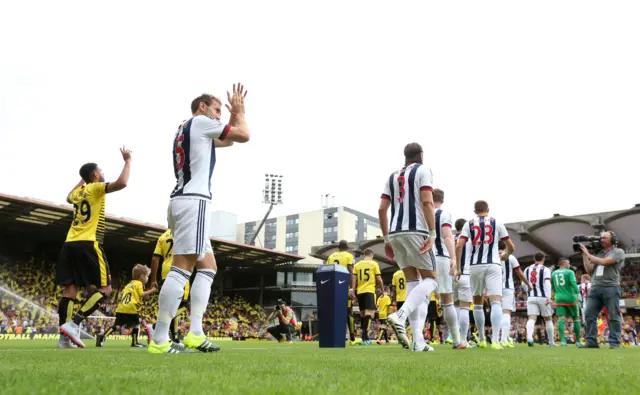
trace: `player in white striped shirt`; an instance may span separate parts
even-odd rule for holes
[[[423,164],[423,149],[418,143],[411,143],[404,147],[405,167],[392,173],[385,184],[378,212],[381,230],[385,239],[385,249],[389,258],[395,257],[399,267],[403,270],[407,281],[407,298],[401,309],[389,316],[387,322],[394,330],[400,344],[409,349],[409,341],[405,331],[406,320],[409,319],[414,338],[413,351],[435,351],[425,341],[423,331],[427,315],[430,296],[438,288],[435,256],[432,250],[433,242],[436,237],[435,226],[435,209],[433,199],[433,178],[431,170]],[[391,221],[386,213],[391,207]]]
[[[487,348],[484,329],[485,325],[485,317],[483,307],[484,298],[483,294],[485,290],[491,304],[491,323],[493,329],[491,339],[491,348],[497,350],[503,349],[499,343],[499,329],[502,324],[502,261],[506,260],[515,251],[515,247],[509,236],[505,226],[494,218],[489,216],[489,207],[487,202],[480,200],[475,203],[474,210],[476,217],[463,226],[462,234],[456,246],[456,256],[460,255],[463,247],[467,241],[471,241],[470,262],[470,277],[474,303],[474,319],[479,336],[479,348]],[[502,255],[499,254],[498,243],[501,239],[505,242],[506,248]]]
[[[521,269],[518,260],[514,255],[510,255],[508,259],[503,262],[503,288],[502,299],[503,317],[500,342],[503,347],[514,347],[513,341],[509,335],[511,327],[511,314],[516,310],[515,297],[514,274],[518,276],[522,282],[530,288],[531,287],[527,279]],[[501,241],[499,243],[499,252],[502,253],[506,247],[505,242]]]
[[[454,285],[454,301],[455,305],[458,310],[458,316],[461,339],[466,341],[468,337],[468,332],[470,320],[469,315],[470,306],[473,301],[470,282],[469,267],[469,262],[471,247],[470,241],[467,241],[462,247],[460,259],[456,259],[457,263],[456,278]],[[467,221],[466,219],[458,219],[455,223],[456,230],[455,243],[457,244],[462,233],[462,230]]]
[[[466,337],[461,340],[458,318],[453,302],[453,279],[456,274],[457,265],[455,255],[455,245],[453,235],[451,231],[452,225],[451,215],[441,209],[444,199],[444,191],[436,188],[433,192],[433,198],[436,210],[435,213],[435,224],[436,238],[434,243],[434,247],[436,258],[436,266],[438,277],[438,286],[437,295],[439,293],[443,317],[451,334],[454,349],[462,349],[467,348]]]
[[[552,319],[553,311],[553,305],[551,299],[552,288],[551,281],[551,270],[544,266],[545,256],[542,252],[536,252],[534,256],[535,263],[526,268],[524,272],[525,276],[531,285],[528,289],[527,312],[529,318],[526,325],[528,346],[533,347],[533,334],[537,317],[542,316],[545,322],[547,336],[551,347],[555,347],[554,328]]]

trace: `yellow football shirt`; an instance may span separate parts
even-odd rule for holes
[[[69,195],[69,199],[74,207],[73,221],[67,235],[66,242],[80,241],[97,241],[102,243],[104,239],[105,225],[105,200],[107,183],[90,183],[77,188]]]
[[[142,303],[142,298],[144,292],[142,282],[138,280],[132,280],[124,289],[119,303],[115,313],[134,314],[139,314]]]
[[[174,242],[172,233],[170,229],[168,229],[159,237],[154,251],[154,255],[160,257],[162,260],[161,276],[162,280],[165,280],[169,272],[172,265],[173,255],[173,246]],[[184,300],[188,300],[190,289],[190,284],[188,281],[185,285],[185,289]]]
[[[348,269],[348,267],[353,265],[353,260],[354,258],[352,254],[346,251],[338,251],[331,254],[327,259],[326,264],[337,264],[343,266]]]
[[[388,315],[388,311],[390,306],[391,306],[391,300],[389,296],[387,295],[383,295],[385,296],[380,297],[377,302],[378,311],[378,315],[380,319],[386,319]]]
[[[406,289],[407,285],[406,282],[406,278],[402,270],[398,270],[393,274],[392,284],[395,288],[396,298],[396,302],[404,302],[406,299]]]
[[[376,283],[376,275],[381,275],[378,263],[374,261],[370,260],[363,260],[355,264],[354,269],[354,274],[357,280],[357,294],[370,293],[375,293]]]

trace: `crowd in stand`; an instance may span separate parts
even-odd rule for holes
[[[58,333],[57,303],[61,295],[61,289],[55,285],[55,264],[45,259],[37,259],[33,257],[7,257],[0,254],[0,284],[5,290],[0,290],[0,333],[19,334],[42,333]],[[265,338],[267,325],[265,312],[259,305],[252,305],[237,295],[233,298],[226,296],[220,298],[212,294],[212,301],[204,316],[204,328],[211,337]],[[126,273],[112,274],[113,294],[107,298],[95,315],[104,317],[87,320],[83,329],[90,334],[103,333],[113,322],[120,292],[129,280]],[[144,300],[141,316],[143,324],[155,322],[157,310],[157,293]],[[183,334],[188,331],[188,318],[185,314],[180,324]],[[123,328],[121,334],[127,334],[129,329]],[[81,292],[79,298],[85,297]]]
[[[62,291],[54,284],[55,272],[55,264],[43,257],[39,258],[27,255],[7,257],[0,253],[0,285],[8,291],[18,296],[13,296],[9,293],[0,291],[0,333],[58,333],[57,304]],[[250,304],[238,295],[232,297],[212,294],[211,302],[204,317],[204,328],[211,337],[257,338],[267,338],[267,316],[261,306]],[[84,330],[91,334],[101,333],[111,325],[120,292],[129,280],[128,273],[112,274],[113,294],[103,303],[99,312],[105,318],[95,318],[87,321]],[[625,266],[621,273],[621,284],[622,298],[637,298],[640,285],[640,268],[638,264]],[[157,308],[157,293],[145,300],[141,316],[143,323],[155,323]],[[526,317],[514,316],[511,337],[520,342],[526,342],[525,330]],[[436,341],[443,341],[447,330],[442,326],[426,325],[427,338]],[[640,333],[640,317],[625,316],[623,324],[623,337],[625,327],[633,327]],[[526,301],[526,292],[520,284],[516,283],[516,302]],[[369,333],[377,339],[381,329],[379,322],[372,322]],[[600,317],[601,338],[606,339],[606,317]],[[544,328],[536,328],[536,341],[546,341]],[[567,340],[574,343],[572,325],[568,324],[565,328]],[[180,324],[182,333],[188,332],[188,318],[185,314]],[[575,268],[578,281],[584,272],[583,268]],[[126,334],[127,329],[122,328],[122,334]]]

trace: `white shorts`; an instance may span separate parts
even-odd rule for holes
[[[470,275],[466,274],[461,275],[459,280],[455,282],[454,287],[454,301],[457,301],[471,303],[473,302],[473,300],[470,283]]]
[[[471,289],[474,296],[482,296],[486,288],[487,296],[502,296],[502,266],[495,264],[485,264],[483,265],[470,266],[470,273]]]
[[[197,260],[202,261],[207,253],[213,253],[213,251],[209,237],[209,230],[211,214],[211,205],[210,201],[194,198],[179,198],[170,200],[168,211],[168,221],[169,227],[173,233],[174,243],[173,247],[174,255],[185,255],[194,254],[198,256]]]
[[[546,317],[551,317],[553,314],[553,304],[551,303],[547,304],[548,299],[544,297],[528,297],[527,302],[527,314],[530,315]]]
[[[502,309],[505,310],[509,310],[513,312],[517,311],[516,310],[515,296],[515,292],[514,290],[505,288],[502,292]]]
[[[436,256],[436,267],[438,278],[438,286],[437,293],[442,294],[449,294],[453,293],[453,276],[449,275],[450,265],[450,259],[446,257]]]
[[[396,261],[400,269],[407,267],[414,267],[418,269],[431,271],[435,270],[435,256],[432,250],[422,255],[418,254],[420,249],[424,243],[425,235],[410,233],[397,233],[389,236],[389,240],[392,246]]]

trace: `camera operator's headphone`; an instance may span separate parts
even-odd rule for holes
[[[616,234],[612,231],[607,231],[610,233],[611,241],[612,245],[617,245],[619,241],[619,240]]]

